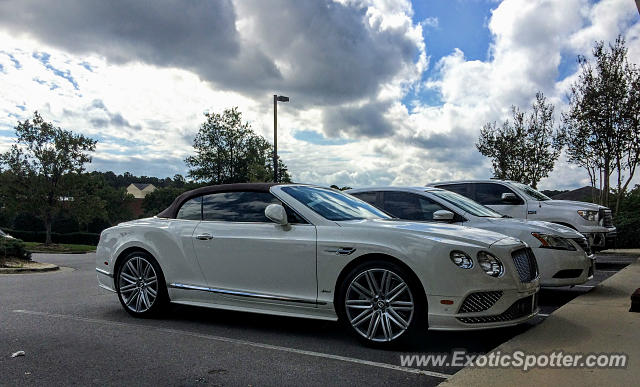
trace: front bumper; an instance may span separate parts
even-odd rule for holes
[[[99,287],[107,290],[113,292],[115,292],[115,285],[113,275],[107,271],[96,267],[98,285]]]
[[[538,314],[538,288],[536,280],[536,285],[525,291],[512,290],[492,291],[472,291],[465,297],[428,296],[429,313],[428,317],[429,329],[434,330],[473,330],[505,327],[520,324],[532,318]],[[490,302],[479,301],[476,295],[483,295],[488,293],[494,294]],[[454,300],[453,305],[444,305],[439,302],[444,298]],[[487,307],[496,298],[498,298],[491,306],[481,311],[472,311]],[[497,297],[495,293],[501,293]]]
[[[538,262],[540,277],[540,285],[544,287],[553,287],[583,284],[593,277],[593,273],[595,269],[595,259],[593,255],[589,256],[581,249],[574,251],[547,249],[545,248],[534,248],[533,250]]]

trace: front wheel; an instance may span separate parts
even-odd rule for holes
[[[384,261],[368,263],[358,266],[346,277],[343,285],[339,302],[342,309],[342,317],[353,333],[367,344],[378,346],[383,346],[391,344],[415,335],[418,331],[427,329],[426,323],[423,324],[426,314],[426,304],[418,289],[420,289],[405,270],[394,264]]]
[[[119,299],[122,305],[127,312],[137,317],[145,317],[153,315],[160,311],[166,304],[168,297],[162,273],[158,264],[153,257],[146,253],[142,252],[133,252],[124,258],[117,271],[116,282],[116,288]]]

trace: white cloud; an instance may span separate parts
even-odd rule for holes
[[[1,32],[0,73],[0,152],[7,148],[11,138],[4,132],[37,109],[59,125],[100,139],[93,167],[151,175],[186,174],[182,160],[191,150],[191,141],[203,119],[202,113],[237,106],[258,133],[272,139],[272,93],[288,94],[292,101],[279,107],[279,150],[296,181],[355,186],[386,184],[420,185],[430,181],[490,176],[490,164],[473,147],[483,123],[506,118],[512,104],[526,108],[540,89],[562,110],[563,97],[575,75],[559,80],[558,68],[564,58],[589,51],[593,40],[612,40],[621,32],[627,37],[630,57],[640,64],[640,25],[633,2],[622,0],[605,0],[595,5],[586,0],[509,0],[498,4],[486,26],[493,36],[488,61],[467,60],[459,48],[437,62],[434,78],[421,80],[428,63],[422,28],[438,28],[437,19],[413,23],[411,4],[407,1],[342,0],[334,3],[298,2],[275,5],[257,1],[239,0],[221,5],[227,11],[231,3],[236,23],[216,27],[228,32],[211,43],[232,59],[217,58],[209,64],[210,53],[194,55],[194,47],[172,51],[171,44],[184,45],[197,25],[173,24],[181,38],[171,43],[137,30],[128,35],[106,27],[74,44],[44,35],[60,26],[43,26],[25,33]],[[587,183],[586,173],[561,161],[551,177],[540,184],[545,188],[566,188]],[[341,145],[316,145],[293,136],[303,130],[351,140]],[[437,92],[443,102],[433,107],[416,98],[408,107],[400,102],[413,90]],[[49,67],[32,54],[49,53]],[[193,46],[206,42],[206,34],[194,36]],[[107,45],[92,51],[90,38]],[[79,26],[74,25],[61,29],[69,34],[77,33]],[[92,7],[78,6],[78,11],[92,16]],[[257,65],[258,73],[239,79]]]

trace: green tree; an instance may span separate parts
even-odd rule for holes
[[[214,184],[263,181],[271,181],[273,176],[273,164],[271,160],[273,153],[273,146],[252,130],[250,124],[242,121],[241,113],[235,108],[224,110],[223,114],[211,113],[205,113],[206,120],[201,126],[194,140],[195,155],[187,157],[185,161],[189,168],[188,176],[196,181]],[[286,166],[278,159],[280,181],[289,183],[290,179]]]
[[[46,245],[51,244],[51,225],[54,217],[71,199],[80,201],[84,193],[74,185],[74,177],[83,172],[86,164],[91,162],[91,154],[95,149],[96,141],[52,125],[42,119],[38,112],[34,112],[33,118],[21,122],[15,127],[16,139],[10,150],[0,155],[0,166],[9,170],[10,181],[8,188],[10,193],[7,197],[11,198],[17,206],[31,210],[44,222],[46,233]]]
[[[476,147],[483,155],[491,158],[495,177],[503,179],[515,180],[530,185],[535,188],[540,180],[548,176],[560,154],[563,142],[562,133],[555,126],[553,115],[554,108],[552,104],[548,103],[543,93],[538,92],[530,112],[524,112],[512,105],[512,121],[507,120],[499,127],[496,122],[484,124]]]
[[[150,216],[156,215],[168,207],[174,200],[178,196],[187,190],[183,188],[167,187],[165,188],[160,188],[148,194],[143,200],[142,205],[145,215]]]
[[[569,97],[569,110],[563,114],[564,129],[566,133],[567,153],[570,162],[587,169],[593,188],[599,180],[601,191],[600,203],[608,206],[611,189],[610,180],[613,174],[616,178],[615,185],[617,194],[615,200],[615,213],[619,212],[620,200],[624,197],[630,183],[634,176],[640,157],[640,71],[636,65],[628,62],[625,41],[620,35],[614,43],[607,46],[601,41],[595,43],[593,50],[593,61],[583,56],[579,56],[580,72],[578,80],[572,85]]]

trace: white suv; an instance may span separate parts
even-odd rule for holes
[[[426,185],[446,189],[461,194],[501,213],[512,217],[530,220],[542,220],[567,226],[576,230],[586,237],[593,251],[603,250],[607,245],[611,245],[615,241],[616,229],[612,222],[612,214],[610,209],[593,203],[562,200],[553,200],[527,185],[516,182],[503,180],[466,180],[434,183]]]

